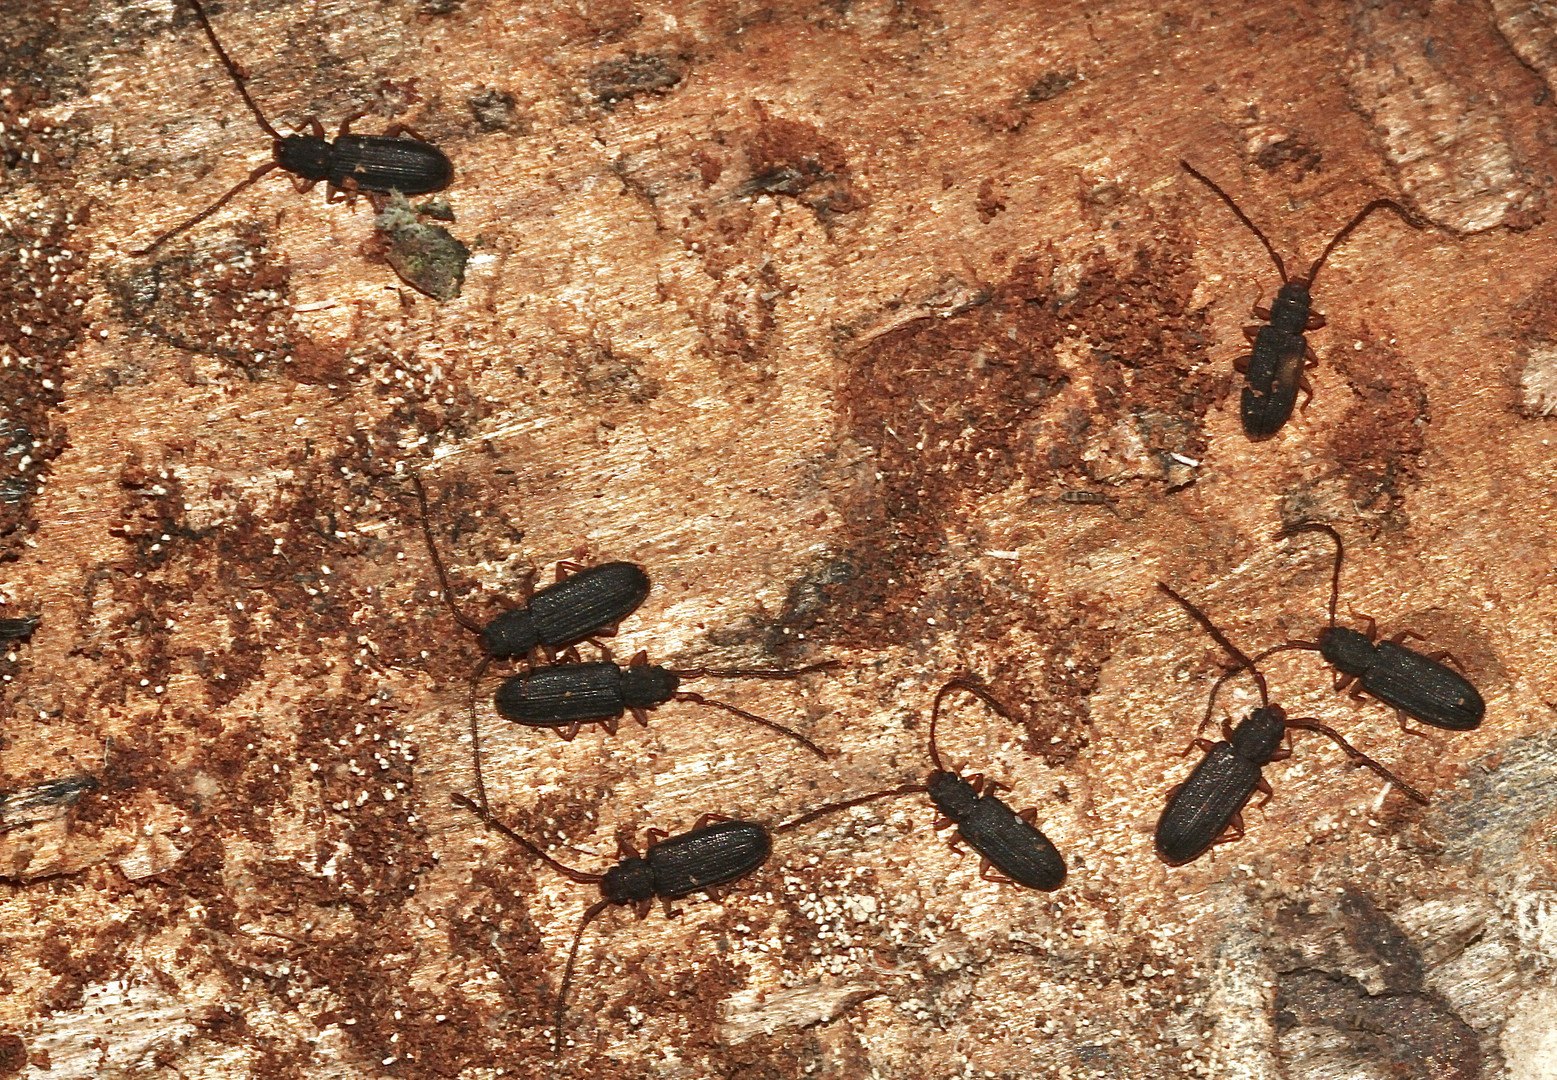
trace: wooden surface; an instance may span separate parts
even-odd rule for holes
[[[277,125],[409,122],[454,159],[452,232],[474,251],[461,298],[435,304],[368,257],[372,216],[269,178],[148,260],[129,254],[261,165],[269,151],[188,13],[165,1],[18,3],[0,12],[0,307],[2,616],[42,613],[38,631],[3,656],[0,1077],[548,1077],[551,1007],[569,940],[594,894],[537,865],[449,802],[472,785],[462,703],[478,650],[439,598],[403,475],[418,469],[436,493],[435,526],[466,610],[489,618],[528,576],[576,553],[643,562],[656,588],[612,647],[690,666],[844,662],[796,684],[709,682],[691,688],[796,726],[837,753],[825,766],[767,732],[687,704],[568,743],[501,723],[483,703],[489,789],[506,819],[572,865],[598,870],[647,826],[682,831],[708,810],[777,824],[822,803],[922,778],[929,699],[951,673],[974,671],[1023,713],[1025,730],[959,701],[945,719],[943,753],[1008,785],[1068,856],[1070,881],[1049,896],[980,880],[976,858],[949,851],[922,799],[881,803],[778,838],[770,861],[720,903],[688,899],[678,920],[608,912],[585,937],[561,1074],[582,1077],[1548,1077],[1557,1074],[1557,850],[1553,411],[1557,396],[1557,257],[1548,207],[1557,167],[1557,32],[1535,6],[1492,4],[687,4],[229,0],[212,18]],[[1281,523],[1331,520],[1349,541],[1341,609],[1421,632],[1462,659],[1489,702],[1480,731],[1409,737],[1384,708],[1339,697],[1318,658],[1296,653],[1269,665],[1277,701],[1332,724],[1432,797],[1420,810],[1310,736],[1267,772],[1277,797],[1246,815],[1248,837],[1178,870],[1155,860],[1150,833],[1223,658],[1153,582],[1172,582],[1251,649],[1316,632],[1328,590],[1329,550],[1313,538],[1273,543]],[[1435,225],[1416,232],[1383,214],[1357,231],[1319,277],[1314,404],[1269,443],[1244,440],[1236,411],[1241,329],[1279,283],[1258,241],[1177,165],[1181,156],[1219,180],[1298,268],[1369,198],[1398,196]],[[1222,706],[1238,716],[1257,699],[1238,679]],[[1107,492],[1103,507],[1061,501],[1073,488]]]

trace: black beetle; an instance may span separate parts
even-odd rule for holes
[[[1017,722],[1019,718],[982,686],[960,675],[942,686],[934,699],[929,734],[929,751],[935,770],[923,785],[910,785],[830,804],[776,828],[774,832],[787,831],[830,813],[883,798],[913,793],[926,793],[943,816],[933,824],[936,830],[956,823],[958,836],[981,855],[980,876],[991,881],[1008,881],[1041,891],[1053,891],[1063,884],[1067,871],[1063,857],[1050,840],[1034,825],[1035,808],[1014,812],[992,792],[1005,786],[976,775],[968,780],[945,768],[939,756],[935,736],[939,713],[946,695],[958,689],[973,693],[1003,717]],[[1004,877],[990,874],[991,867]]]
[[[672,669],[648,663],[645,651],[637,653],[625,667],[613,662],[604,648],[605,661],[592,663],[566,663],[539,667],[507,679],[495,693],[495,707],[502,717],[525,726],[552,729],[565,740],[572,740],[584,724],[595,723],[614,735],[619,720],[628,712],[645,728],[648,722],[647,711],[672,700],[716,707],[789,736],[825,760],[828,755],[810,740],[791,729],[728,704],[707,699],[698,694],[679,691],[679,681],[706,677],[729,678],[788,679],[836,666],[838,661],[827,661],[795,669]]]
[[[0,835],[58,817],[76,803],[83,793],[96,789],[99,785],[97,779],[89,775],[78,775],[43,783],[26,789],[0,794]],[[42,811],[45,816],[35,817],[23,816],[30,811]]]
[[[1262,774],[1263,765],[1290,757],[1292,749],[1281,745],[1291,728],[1320,732],[1337,743],[1356,766],[1366,767],[1424,806],[1428,800],[1375,761],[1355,749],[1335,731],[1313,718],[1289,718],[1281,706],[1269,704],[1267,684],[1256,663],[1230,642],[1206,615],[1161,581],[1157,587],[1176,601],[1239,663],[1232,673],[1248,668],[1256,681],[1263,703],[1233,729],[1225,717],[1222,724],[1224,741],[1214,742],[1197,737],[1191,745],[1206,752],[1187,780],[1171,790],[1154,832],[1157,857],[1172,867],[1191,862],[1217,843],[1230,828],[1234,841],[1245,834],[1241,811],[1256,790],[1266,795],[1261,806],[1274,794]]]
[[[0,640],[22,640],[30,637],[42,620],[40,616],[27,616],[19,618],[0,618]]]
[[[1241,399],[1241,420],[1246,436],[1254,442],[1273,437],[1289,420],[1300,388],[1305,394],[1304,408],[1313,395],[1304,371],[1318,362],[1304,334],[1325,324],[1323,317],[1311,312],[1311,291],[1316,274],[1334,249],[1375,210],[1393,209],[1411,228],[1422,228],[1425,224],[1392,199],[1377,199],[1367,204],[1338,232],[1302,278],[1289,278],[1282,260],[1268,240],[1222,188],[1182,159],[1181,166],[1217,194],[1261,241],[1275,262],[1283,283],[1269,309],[1256,306],[1253,313],[1269,325],[1243,328],[1253,352],[1235,361],[1235,367],[1247,377]]]
[[[618,561],[585,567],[567,561],[557,564],[557,582],[529,594],[522,606],[503,612],[483,626],[457,608],[431,531],[426,491],[419,475],[410,474],[418,501],[423,532],[445,599],[457,622],[478,636],[484,653],[470,680],[469,711],[476,786],[484,809],[488,806],[480,765],[476,688],[491,661],[528,657],[533,665],[537,655],[554,656],[558,650],[591,638],[614,635],[617,625],[640,606],[650,591],[650,580],[643,568],[633,563]]]
[[[1303,522],[1282,529],[1274,537],[1279,540],[1304,532],[1324,532],[1336,542],[1328,625],[1319,633],[1317,642],[1291,641],[1267,651],[1265,655],[1296,649],[1316,651],[1342,674],[1335,686],[1341,692],[1353,683],[1352,697],[1367,693],[1395,709],[1402,729],[1413,734],[1423,734],[1407,726],[1406,716],[1445,730],[1463,731],[1477,729],[1485,715],[1485,703],[1479,692],[1466,678],[1440,661],[1446,657],[1459,666],[1459,661],[1446,651],[1428,657],[1401,644],[1406,638],[1427,639],[1408,629],[1385,641],[1378,641],[1376,620],[1367,617],[1367,633],[1336,625],[1336,611],[1344,546],[1336,529],[1321,522]]]
[[[304,121],[313,134],[282,136],[266,118],[248,92],[242,72],[221,45],[199,0],[187,0],[216,52],[263,131],[271,137],[273,160],[258,168],[209,207],[161,235],[145,247],[131,253],[136,256],[147,255],[169,239],[209,217],[241,191],[277,168],[293,174],[296,190],[304,193],[320,181],[327,182],[327,201],[353,200],[359,191],[383,195],[395,190],[406,196],[440,191],[451,183],[453,172],[449,157],[406,125],[393,124],[380,136],[350,134],[349,127],[355,116],[344,120],[332,144],[316,117]],[[413,135],[412,139],[398,138],[401,133]]]
[[[489,825],[575,883],[598,885],[604,897],[586,909],[569,952],[555,1010],[554,1055],[561,1056],[566,998],[583,934],[590,923],[610,905],[634,906],[639,919],[647,917],[654,898],[661,899],[667,918],[675,915],[669,903],[701,890],[717,901],[717,889],[750,875],[763,864],[771,852],[771,837],[765,825],[708,814],[702,816],[691,831],[673,836],[659,830],[649,830],[650,844],[642,854],[619,838],[620,862],[603,874],[589,874],[561,864],[461,794],[454,794],[454,802],[475,812]]]

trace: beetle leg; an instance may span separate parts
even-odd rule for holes
[[[307,127],[313,136],[322,139],[326,139],[326,133],[317,116],[309,116],[303,120],[303,126]]]
[[[1298,378],[1298,383],[1299,389],[1305,394],[1304,399],[1299,406],[1300,411],[1306,412],[1313,398],[1314,394],[1313,388],[1309,379],[1304,375],[1300,374]]]
[[[400,123],[394,123],[384,130],[383,136],[392,138],[405,134],[409,134],[414,138],[425,143],[431,142],[427,138],[408,125]]]
[[[537,569],[532,563],[526,570],[519,586],[519,597],[522,605],[527,605],[534,592],[534,583],[538,573]]]
[[[1443,744],[1421,729],[1410,726],[1408,722],[1408,716],[1403,710],[1396,708],[1397,723],[1403,732],[1423,738],[1436,748],[1442,750]]]
[[[644,900],[636,903],[634,906],[636,917],[640,920],[646,919],[651,909],[651,900]]]
[[[660,841],[668,838],[670,834],[667,831],[656,828],[651,828],[645,831],[648,839],[647,847],[652,847]]]
[[[1262,327],[1258,326],[1244,326],[1242,331],[1247,341],[1252,344],[1256,339]]]
[[[574,723],[564,728],[555,729],[560,738],[569,742],[573,741],[577,736],[582,727],[582,723]]]
[[[1263,794],[1264,798],[1256,805],[1262,809],[1270,800],[1273,797],[1274,791],[1262,775],[1256,782],[1255,789]],[[1239,835],[1243,833],[1241,818],[1235,815],[1239,828]]]
[[[1026,809],[1018,812],[1016,816],[1030,824],[1035,824],[1036,816],[1036,807],[1030,807]]]
[[[1447,661],[1460,670],[1462,674],[1469,674],[1462,662],[1452,653],[1446,650],[1442,650],[1438,652],[1429,655],[1429,659],[1440,662]]]
[[[1324,316],[1311,312],[1305,326],[1305,332],[1321,328],[1328,324]]]
[[[630,667],[638,667],[647,666],[648,663],[646,650],[639,650],[631,659],[627,666]]]
[[[555,581],[560,582],[570,575],[586,568],[587,564],[572,560],[560,560],[555,567]]]
[[[349,134],[350,134],[350,125],[356,120],[367,114],[365,111],[360,111],[344,118],[338,130],[336,137],[337,140]]]
[[[1248,369],[1252,359],[1252,354],[1247,354],[1234,359],[1233,363],[1235,370],[1241,374],[1247,374]]]
[[[1251,309],[1254,316],[1267,323],[1271,321],[1271,308],[1257,303]]]
[[[698,819],[693,828],[693,831],[700,829],[711,823],[730,821],[736,820],[728,816],[715,813],[705,813]]]
[[[981,858],[979,875],[981,879],[997,883],[1006,884],[1012,883],[1012,879],[1003,874],[997,873],[991,873],[992,865],[987,858]]]
[[[997,789],[1008,793],[1013,791],[1011,786],[997,781],[989,780],[986,784],[987,789]]]
[[[608,733],[606,734],[614,736],[617,732],[621,717],[607,717],[594,721]]]
[[[617,839],[617,851],[619,859],[642,858],[641,854],[629,839],[625,839],[622,835],[618,834]],[[651,830],[647,834],[652,838],[658,830]],[[664,837],[663,831],[658,834]]]
[[[1357,676],[1348,675],[1343,672],[1338,672],[1338,677],[1333,687],[1336,692],[1343,692],[1357,680]],[[1359,689],[1353,693],[1354,698],[1360,691],[1360,686]]]
[[[1392,644],[1402,645],[1406,639],[1413,639],[1425,642],[1431,640],[1424,635],[1410,629],[1406,629],[1399,632],[1389,639]],[[1445,650],[1429,655],[1428,658],[1437,661],[1449,660],[1464,673],[1466,669],[1460,661],[1449,651]]]
[[[672,909],[670,898],[662,898],[662,902],[666,918],[680,918],[682,914],[682,909]]]
[[[1183,757],[1189,755],[1191,751],[1198,749],[1204,752],[1208,752],[1214,748],[1217,744],[1213,741],[1197,737],[1186,748],[1179,756]]]
[[[954,819],[945,816],[941,816],[936,819],[932,825],[932,829],[936,831],[946,828],[956,823]]]
[[[305,194],[309,191],[316,185],[318,181],[306,179],[296,176],[291,176],[290,181],[295,190],[300,194]]]
[[[635,707],[630,709],[630,711],[636,721],[643,727],[647,728],[649,721],[647,710]]]
[[[343,202],[353,206],[359,194],[358,182],[354,177],[348,176],[343,179],[340,189],[332,189],[326,196],[326,203],[339,203]]]
[[[1228,830],[1212,844],[1232,842],[1242,839],[1245,835],[1245,827],[1242,817],[1241,811],[1233,813],[1229,821]]]
[[[562,651],[560,654],[562,661],[569,664],[576,664],[581,662],[581,657],[576,648],[571,646]]]

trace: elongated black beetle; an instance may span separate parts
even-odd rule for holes
[[[1356,766],[1367,767],[1419,803],[1426,804],[1426,798],[1375,761],[1354,748],[1336,732],[1314,718],[1289,718],[1282,707],[1270,704],[1265,678],[1251,659],[1229,641],[1204,613],[1161,581],[1157,587],[1181,605],[1239,665],[1235,672],[1248,668],[1256,681],[1263,704],[1233,728],[1225,717],[1222,724],[1224,741],[1214,742],[1197,737],[1191,746],[1206,752],[1187,780],[1171,790],[1155,830],[1155,847],[1160,860],[1172,866],[1183,865],[1199,857],[1231,830],[1233,840],[1245,835],[1241,812],[1256,790],[1264,794],[1261,806],[1274,794],[1261,773],[1264,765],[1290,757],[1292,749],[1281,744],[1293,728],[1320,732],[1336,742]]]
[[[956,823],[957,836],[981,855],[980,876],[990,881],[1008,881],[1041,891],[1051,891],[1063,885],[1067,871],[1063,857],[1050,840],[1034,825],[1035,808],[1014,812],[992,792],[1004,786],[977,775],[967,779],[945,768],[939,756],[935,736],[940,710],[947,695],[959,689],[974,694],[1003,717],[1015,721],[1020,719],[985,688],[960,675],[942,686],[934,699],[929,734],[929,753],[935,769],[924,784],[904,786],[824,806],[773,830],[785,831],[846,808],[884,798],[913,793],[926,793],[943,816],[933,824],[936,830]]]
[[[1252,353],[1235,360],[1235,367],[1247,377],[1241,399],[1241,420],[1246,436],[1254,442],[1273,437],[1291,417],[1299,388],[1305,393],[1304,407],[1312,397],[1312,388],[1303,371],[1318,364],[1304,334],[1325,325],[1323,317],[1311,312],[1311,290],[1317,273],[1335,248],[1376,209],[1391,209],[1413,228],[1422,228],[1425,224],[1392,199],[1376,199],[1366,205],[1337,233],[1302,278],[1288,278],[1283,261],[1264,234],[1221,187],[1183,160],[1180,166],[1212,190],[1260,240],[1274,261],[1283,282],[1270,309],[1256,306],[1253,313],[1269,325],[1243,328],[1253,347]]]
[[[633,563],[617,561],[584,568],[567,562],[557,564],[557,581],[527,596],[522,606],[503,612],[483,626],[457,608],[432,534],[425,486],[414,471],[410,475],[417,497],[424,536],[445,599],[457,623],[478,636],[484,655],[470,679],[469,712],[476,786],[484,810],[488,807],[480,763],[479,734],[475,695],[479,682],[491,661],[526,658],[534,662],[537,653],[551,657],[561,649],[595,637],[615,635],[617,625],[640,606],[650,591],[650,580],[643,568]]]
[[[248,92],[243,73],[221,45],[199,0],[187,0],[221,61],[262,130],[271,137],[273,160],[259,167],[209,207],[153,240],[149,245],[131,253],[135,256],[147,255],[169,239],[208,218],[241,191],[277,168],[293,174],[296,190],[304,193],[321,181],[327,182],[327,201],[350,201],[360,192],[383,195],[395,190],[409,196],[442,190],[452,181],[453,169],[448,157],[407,125],[393,124],[380,136],[350,134],[349,127],[356,116],[344,120],[333,143],[327,139],[318,119],[310,116],[303,123],[313,134],[282,136],[266,118]],[[412,134],[412,139],[399,138],[400,133]]]
[[[41,621],[41,616],[27,616],[19,618],[0,618],[0,640],[20,640],[30,637]]]
[[[648,663],[646,653],[639,651],[624,668],[608,658],[596,663],[565,663],[535,668],[506,680],[495,693],[495,707],[502,717],[526,726],[551,729],[567,741],[573,739],[584,724],[595,723],[614,735],[620,718],[629,713],[646,728],[648,711],[673,700],[718,708],[791,737],[825,761],[827,754],[808,738],[784,726],[731,705],[678,689],[680,681],[706,677],[729,678],[788,679],[837,666],[837,661],[827,661],[795,669],[672,669]]]
[[[489,825],[575,883],[599,885],[603,898],[585,910],[569,952],[555,1008],[554,1054],[561,1057],[566,1000],[583,934],[591,922],[611,905],[635,907],[639,919],[646,918],[656,897],[662,901],[667,918],[675,916],[669,902],[702,890],[717,901],[719,887],[738,881],[758,869],[771,853],[771,837],[765,825],[705,813],[691,831],[673,836],[659,830],[649,830],[649,845],[641,855],[628,843],[618,840],[621,861],[603,874],[585,873],[558,862],[461,794],[453,795],[454,802],[475,812]]]
[[[1427,639],[1412,630],[1403,630],[1388,640],[1378,642],[1376,620],[1366,617],[1367,633],[1336,625],[1336,611],[1344,547],[1339,533],[1327,523],[1304,522],[1279,530],[1275,538],[1279,540],[1306,532],[1323,532],[1337,544],[1327,622],[1316,642],[1292,641],[1268,650],[1262,656],[1296,649],[1316,651],[1341,673],[1335,688],[1341,692],[1353,683],[1352,697],[1359,697],[1363,691],[1394,708],[1403,731],[1421,735],[1406,723],[1407,716],[1442,729],[1460,731],[1476,729],[1484,719],[1485,703],[1475,686],[1440,660],[1447,658],[1459,666],[1459,661],[1446,651],[1428,657],[1401,644],[1406,638]]]

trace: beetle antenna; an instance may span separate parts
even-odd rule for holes
[[[789,831],[833,813],[880,799],[908,794],[928,792],[928,788],[921,784],[912,784],[835,803],[827,804],[770,830],[773,833]]]
[[[1309,268],[1306,279],[1311,288],[1318,271],[1335,248],[1357,227],[1376,210],[1387,208],[1395,212],[1409,226],[1418,229],[1424,228],[1427,224],[1392,199],[1382,198],[1369,203],[1359,211],[1349,223],[1342,228],[1330,242],[1319,257]]]
[[[689,680],[705,677],[728,678],[780,679],[793,679],[811,672],[833,668],[840,666],[841,662],[837,660],[828,660],[794,669],[720,669],[706,668],[684,669],[664,669],[670,674],[680,679]]]
[[[800,743],[822,760],[827,760],[828,756],[826,752],[811,740],[797,732],[778,723],[723,702],[708,699],[696,693],[678,692],[675,696],[675,700],[718,708],[783,734]]]
[[[472,753],[476,787],[480,802],[480,814],[484,817],[489,817],[489,803],[484,787],[479,746],[479,729],[476,699],[478,683],[493,658],[488,654],[482,658],[473,673],[470,681],[469,706],[470,731],[472,743]]]
[[[279,143],[283,138],[268,121],[250,95],[240,70],[221,45],[206,14],[198,0],[188,0],[210,42],[234,81],[240,94],[263,130],[271,137]]]
[[[1337,549],[1332,577],[1332,594],[1329,604],[1329,626],[1336,626],[1336,612],[1339,589],[1339,580],[1344,551],[1344,547],[1340,534],[1331,526],[1323,522],[1305,521],[1282,529],[1276,533],[1274,539],[1280,540],[1304,532],[1324,532],[1334,540]]]
[[[936,730],[940,711],[944,698],[954,690],[965,690],[980,698],[1002,717],[1020,724],[1022,719],[983,686],[973,681],[970,676],[960,675],[950,680],[939,689],[933,703],[929,735],[929,752],[937,771],[947,772],[939,758],[936,740]]]
[[[1236,647],[1208,617],[1199,609],[1160,580],[1157,584],[1159,589],[1177,602],[1213,637],[1215,641],[1239,663],[1229,674],[1234,674],[1247,667],[1255,679],[1261,694],[1262,706],[1269,704],[1267,683],[1263,675],[1248,656]]]
[[[430,526],[428,503],[424,485],[418,473],[413,471],[408,474],[414,486],[420,509],[421,522],[429,552],[438,576],[445,600],[456,620],[466,629],[478,634],[482,634],[482,627],[471,618],[459,610],[454,602],[444,565],[437,551]]]
[[[1180,164],[1184,169],[1207,186],[1220,198],[1225,202],[1241,222],[1256,235],[1273,259],[1284,285],[1289,280],[1282,259],[1261,230],[1254,224],[1223,189],[1181,158]]]
[[[1415,789],[1400,779],[1379,763],[1354,748],[1337,732],[1313,718],[1288,718],[1285,722],[1287,726],[1322,733],[1334,741],[1352,761],[1355,766],[1368,768],[1387,782],[1394,785],[1410,798],[1423,805],[1428,805],[1428,799]]]
[[[253,184],[274,169],[279,168],[279,162],[272,161],[255,169],[247,178],[236,185],[215,202],[202,211],[159,236],[146,246],[128,253],[133,257],[139,257],[149,254],[168,240],[192,227],[209,217],[222,207],[241,191]]]
[[[485,812],[466,796],[459,793],[453,793],[451,797],[454,803],[470,810],[483,820],[488,827],[494,828],[534,856],[549,864],[559,873],[580,884],[597,884],[602,880],[604,875],[587,873],[567,866],[554,859],[530,841],[520,836],[508,826]]]
[[[612,901],[603,898],[587,909],[582,919],[570,949],[555,1009],[555,1022],[553,1046],[554,1057],[560,1058],[563,1050],[563,1026],[568,989],[571,983],[577,954],[585,931],[589,925]]]
[[[1265,659],[1273,654],[1300,649],[1318,652],[1319,646],[1316,642],[1290,641],[1267,649],[1251,658],[1249,662],[1249,667],[1255,667]],[[1214,709],[1215,700],[1222,684],[1228,679],[1244,671],[1244,666],[1240,665],[1220,676],[1213,685],[1205,716],[1197,730],[1197,735],[1210,723]]]

